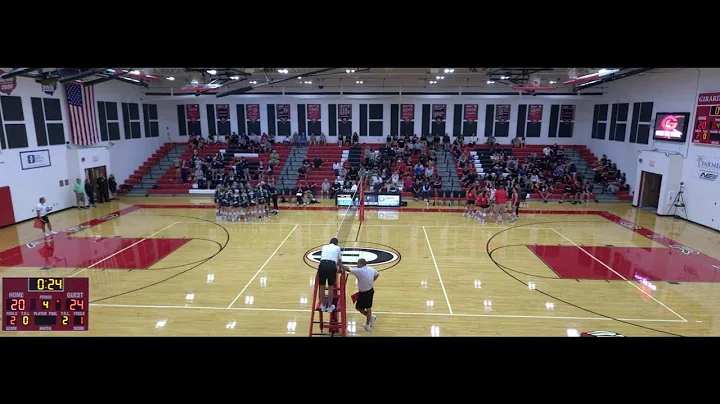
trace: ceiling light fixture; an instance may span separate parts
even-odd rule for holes
[[[278,72],[282,74],[288,74],[289,72],[289,70],[285,68],[281,69],[278,69]]]
[[[430,80],[429,83],[430,84],[435,84],[438,82],[434,80]]]
[[[212,70],[207,70],[207,73],[211,75],[215,75],[217,74],[217,70],[211,69]]]
[[[346,73],[351,74],[351,73],[355,73],[357,71],[354,69],[346,69]]]
[[[508,76],[504,76],[504,75],[499,78],[502,80],[506,80],[510,78]]]
[[[248,83],[253,84],[257,84],[257,81],[251,81]]]
[[[450,73],[454,73],[454,69],[450,68],[445,68],[444,71],[444,73],[448,74]]]
[[[173,77],[167,77],[167,81],[168,80],[172,81],[176,79]]]
[[[312,84],[312,81],[306,81],[303,83],[308,84]]]
[[[557,82],[553,80],[552,80],[548,82],[550,83],[548,84],[554,84]]]
[[[356,84],[363,84],[363,81],[361,80],[356,80]]]
[[[231,76],[230,79],[233,80],[239,80],[239,76]]]
[[[488,79],[487,84],[493,84],[496,83],[492,80],[489,80]]]

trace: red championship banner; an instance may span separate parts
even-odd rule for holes
[[[321,111],[320,104],[308,104],[307,107],[307,119],[312,122],[316,122],[321,120]]]
[[[438,123],[443,122],[446,118],[446,104],[433,104],[432,107],[432,119]]]
[[[496,106],[496,121],[503,124],[509,121],[510,115],[510,111],[511,105],[507,104],[499,104],[497,105]]]
[[[277,104],[276,107],[276,111],[277,119],[284,123],[290,120],[290,104]]]
[[[528,111],[527,120],[531,122],[532,123],[537,123],[541,121],[542,119],[543,104],[530,104],[529,107]]]
[[[246,104],[246,119],[253,122],[259,120],[260,118],[259,108],[259,104]]]
[[[574,121],[575,113],[575,105],[561,105],[561,121],[565,123],[569,123],[573,121]]]
[[[0,92],[10,95],[12,91],[16,89],[17,85],[17,80],[15,76],[14,76],[10,78],[0,79]],[[6,71],[0,70],[0,74],[4,74],[5,72]]]
[[[478,104],[465,104],[464,109],[464,120],[469,122],[473,122],[477,121],[478,117]]]
[[[199,104],[187,104],[186,107],[186,111],[187,119],[190,121],[194,122],[199,120]]]
[[[229,118],[229,104],[217,104],[216,107],[216,111],[217,119],[221,121],[222,122],[226,122]]]
[[[401,107],[401,120],[406,123],[408,123],[414,121],[415,113],[415,105],[413,104],[402,104]]]
[[[338,119],[344,122],[346,122],[352,119],[352,105],[350,104],[338,104]]]

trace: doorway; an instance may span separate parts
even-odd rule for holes
[[[641,175],[641,185],[639,203],[639,207],[657,212],[659,204],[660,192],[661,191],[662,175],[648,172],[642,171]]]
[[[99,198],[99,192],[97,184],[97,180],[100,176],[107,180],[106,166],[101,166],[99,167],[94,167],[85,169],[85,178],[89,179],[95,193],[96,200],[103,200]]]

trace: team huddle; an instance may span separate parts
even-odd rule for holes
[[[504,223],[506,218],[511,222],[516,221],[519,215],[520,196],[518,187],[513,187],[508,200],[508,192],[505,186],[490,186],[482,188],[479,184],[468,189],[467,194],[467,201],[462,216],[475,219],[479,223],[485,224],[487,216],[493,217],[497,213],[494,223]]]
[[[217,187],[213,198],[216,205],[217,213],[217,220],[223,220],[232,222],[264,220],[269,218],[271,213],[278,214],[277,210],[271,208],[271,204],[272,198],[276,197],[277,192],[274,187],[266,187],[264,181],[254,188],[249,182],[239,184],[235,181],[232,185],[226,188],[221,184]]]

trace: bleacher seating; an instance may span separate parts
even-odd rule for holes
[[[155,152],[132,174],[123,183],[124,185],[133,186],[139,182],[153,167],[159,163],[161,159],[165,157],[172,148],[181,143],[166,143]],[[126,194],[130,191],[127,189],[119,188],[117,192],[119,194]]]

